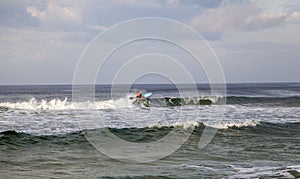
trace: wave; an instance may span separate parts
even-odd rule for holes
[[[69,110],[76,109],[74,110],[89,109],[110,109],[117,108],[132,107],[132,104],[130,100],[126,98],[121,98],[117,100],[96,101],[94,102],[89,101],[81,102],[72,102],[68,101],[68,98],[63,99],[65,100],[58,99],[44,100],[46,99],[38,100],[34,98],[33,98],[28,101],[18,102],[8,102],[0,103],[0,111],[3,110],[14,109],[35,110]]]
[[[282,97],[260,97],[252,96],[254,97],[246,96],[229,96],[225,97],[213,96],[208,96],[206,97],[186,97],[188,98],[173,97],[155,98],[151,99],[152,104],[156,105],[157,103],[161,106],[174,106],[195,105],[221,105],[225,104],[236,105],[249,105],[253,104],[258,105],[282,106],[293,107],[300,107],[300,97],[298,96]]]
[[[168,124],[160,124],[152,125],[144,127],[129,127],[131,128],[123,127],[124,128],[116,127],[103,127],[107,129],[119,131],[142,131],[146,130],[157,131],[168,129],[168,130],[177,129],[189,130],[192,129],[203,129],[206,127],[214,128],[218,130],[224,131],[237,130],[248,130],[252,129],[264,131],[276,130],[277,131],[296,132],[300,132],[300,122],[275,123],[267,122],[259,122],[251,120],[250,121],[238,122],[234,122],[215,124],[209,124],[201,122],[192,121],[180,122],[176,122]],[[14,135],[18,136],[19,134],[23,135],[30,135],[32,134],[22,132],[18,132],[13,130],[4,131],[0,132],[0,138],[6,135]],[[84,129],[79,131],[75,131],[68,133],[54,134],[59,136],[70,135],[78,133],[83,133],[87,131],[100,130],[103,128],[97,129]],[[53,136],[51,135],[39,135],[42,136]]]
[[[218,100],[222,98],[218,97],[186,97],[188,98],[180,97],[165,97],[161,98],[151,98],[151,104],[154,106],[175,106],[194,105],[208,105],[217,104]]]
[[[170,97],[150,98],[150,107],[167,107],[174,106],[197,105],[221,105],[225,104],[234,105],[266,105],[273,106],[296,107],[300,107],[300,96],[282,97],[259,97],[237,96],[217,97],[219,96],[206,96],[202,97]],[[89,101],[81,102],[72,102],[68,101],[68,98],[63,99],[39,100],[33,98],[28,101],[16,102],[4,102],[0,103],[0,111],[5,111],[9,109],[15,109],[36,110],[40,109],[51,110],[64,110],[79,109],[105,109],[124,108],[128,108],[133,107],[133,97],[125,97],[114,100],[97,101],[93,102]]]
[[[237,137],[238,136],[245,137],[250,136],[261,137],[265,137],[269,136],[274,139],[279,138],[286,138],[288,141],[289,137],[298,137],[300,130],[300,122],[296,123],[274,123],[262,122],[260,123],[256,123],[256,125],[248,124],[244,124],[228,125],[226,129],[225,128],[217,130],[216,138],[224,138],[224,135],[229,137],[233,136]],[[4,131],[0,133],[0,145],[6,145],[10,148],[16,148],[43,142],[45,144],[52,141],[56,144],[62,143],[64,145],[76,145],[78,144],[83,145],[87,145],[84,143],[88,143],[84,136],[87,133],[92,134],[99,135],[103,129],[90,129],[70,133],[66,134],[52,135],[46,135],[38,136],[15,131],[14,130]],[[117,136],[131,142],[149,142],[153,141],[158,140],[166,135],[171,131],[175,129],[178,129],[191,132],[191,138],[197,137],[201,137],[203,131],[206,125],[202,123],[190,123],[188,128],[179,123],[170,125],[155,126],[140,128],[104,128],[109,130]],[[57,143],[57,140],[62,141]]]

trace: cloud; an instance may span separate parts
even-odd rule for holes
[[[227,74],[233,78],[243,80],[244,76],[243,70],[236,70],[247,68],[249,72],[249,80],[259,80],[268,69],[259,69],[259,62],[268,62],[272,65],[273,60],[279,62],[273,68],[280,69],[286,62],[286,79],[292,77],[297,78],[299,72],[295,70],[299,65],[298,61],[300,55],[299,51],[300,5],[299,1],[265,0],[235,0],[230,1],[214,0],[188,0],[184,1],[172,0],[151,0],[147,1],[133,0],[116,0],[112,1],[96,0],[83,1],[61,0],[44,1],[30,0],[2,0],[0,8],[0,37],[1,41],[0,62],[0,75],[6,78],[0,78],[0,82],[12,83],[53,82],[59,82],[70,83],[75,65],[80,54],[90,40],[100,32],[115,24],[129,19],[152,16],[174,19],[191,25],[199,31],[209,41],[227,70]],[[275,75],[267,79],[277,79],[280,75]],[[252,77],[253,71],[261,76]],[[152,27],[140,27],[148,30]]]
[[[222,0],[187,0],[183,1],[175,0],[171,0],[167,1],[163,0],[163,2],[167,2],[167,4],[178,4],[186,6],[194,6],[210,8],[219,6],[222,2]]]
[[[258,3],[256,3],[253,1],[224,1],[219,7],[215,8],[211,8],[206,10],[199,15],[195,16],[191,18],[191,26],[195,28],[201,32],[220,33],[224,33],[234,31],[249,31],[256,30],[278,26],[294,22],[294,23],[299,22],[299,12],[295,11],[279,12],[272,12],[268,11]]]
[[[296,23],[296,24],[300,23],[300,12],[292,12],[294,13],[290,13],[288,17],[288,21],[291,23]]]
[[[13,0],[9,1],[3,0],[2,2],[1,0],[0,13],[0,25],[1,27],[6,26],[10,26],[14,27],[19,28],[26,26],[29,26],[34,27],[39,25],[39,21],[35,18],[34,18],[29,14],[28,13],[24,7],[25,6],[25,2],[21,1],[17,1]]]
[[[107,29],[107,27],[99,25],[90,25],[89,28],[99,31],[102,31]]]
[[[31,16],[36,18],[45,26],[49,28],[53,28],[53,27],[57,28],[62,28],[66,29],[73,28],[80,25],[82,21],[82,19],[78,10],[77,12],[75,8],[64,6],[60,6],[56,4],[50,2],[44,11],[39,9],[38,7],[32,6],[27,6],[26,8],[27,12],[31,14]]]

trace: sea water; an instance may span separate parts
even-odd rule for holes
[[[211,95],[209,85],[197,84],[197,93],[188,86],[179,90],[175,85],[164,84],[150,85],[133,85],[130,90],[117,90],[116,95],[112,96],[112,85],[95,85],[95,100],[88,100],[76,101],[72,100],[72,85],[0,86],[0,178],[82,178],[137,177],[145,178],[154,177],[177,178],[270,178],[300,178],[300,83],[275,83],[261,84],[227,84],[227,94]],[[154,142],[162,139],[175,130],[190,131],[190,136],[176,150],[165,156],[151,161],[140,162],[128,161],[122,161],[103,153],[88,140],[86,134],[102,139],[100,134],[103,129],[107,129],[113,134],[121,139],[132,143],[150,145]],[[150,107],[144,107],[133,104],[131,98],[138,90],[153,92],[150,102]],[[214,128],[216,133],[206,146],[199,148],[199,142],[206,127]],[[222,116],[219,111],[222,105]],[[163,149],[158,148],[157,152]]]

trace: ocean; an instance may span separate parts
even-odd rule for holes
[[[118,86],[114,96],[111,95],[112,85],[95,85],[95,101],[86,100],[76,101],[72,97],[72,85],[44,85],[0,86],[0,178],[300,178],[300,83],[250,83],[248,84],[226,84],[227,90],[226,95],[210,95],[210,86],[206,84],[197,84],[197,94],[187,85],[179,90],[175,85],[167,84],[147,84],[133,85],[129,91],[123,90],[122,86]],[[130,98],[139,90],[153,92],[150,102],[150,108],[134,104]]]

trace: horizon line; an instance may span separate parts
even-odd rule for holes
[[[271,84],[296,83],[300,83],[300,81],[284,81],[286,82],[280,81],[270,81],[266,82],[236,82],[218,83],[207,83],[202,82],[192,83],[177,83],[178,86],[179,85],[183,85],[200,84],[206,85],[213,84]],[[8,83],[6,84],[0,84],[0,86],[44,86],[42,85],[47,86],[60,86],[58,85],[65,86],[70,86],[75,85],[75,84],[69,83],[16,83],[12,84]],[[136,83],[131,85],[173,85],[171,84],[176,85],[177,84],[172,83]],[[77,85],[130,85],[127,83],[112,84],[104,83],[97,83],[95,84],[76,84]]]

